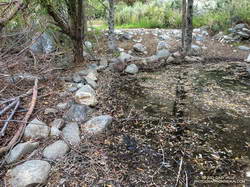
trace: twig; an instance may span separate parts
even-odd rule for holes
[[[185,170],[185,174],[186,178],[185,176],[186,180],[185,187],[188,187],[189,185],[187,172]]]
[[[178,173],[176,182],[175,187],[178,187],[179,182],[182,168],[183,162],[183,157],[181,157],[181,159]]]
[[[4,136],[5,134],[5,132],[8,126],[10,120],[11,120],[15,113],[20,104],[20,99],[17,99],[17,101],[15,107],[12,112],[10,116],[9,116],[2,129],[0,133],[0,136]]]
[[[0,117],[2,115],[9,110],[14,106],[15,106],[18,101],[18,99],[15,99],[14,101],[7,106],[2,110],[0,112]]]
[[[17,142],[19,142],[24,132],[24,130],[29,119],[34,109],[36,103],[38,90],[37,87],[38,83],[38,79],[36,79],[35,82],[35,84],[33,88],[33,94],[31,103],[28,111],[25,116],[23,121],[24,121],[20,126],[18,130],[7,146],[0,148],[0,155],[8,151],[14,147]]]

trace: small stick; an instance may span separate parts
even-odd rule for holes
[[[185,172],[186,180],[185,187],[188,187],[189,185],[188,180],[188,176],[186,170]]]
[[[178,187],[180,177],[183,163],[183,157],[181,157],[181,159],[178,173],[176,182],[175,187]]]
[[[0,136],[4,136],[5,134],[5,132],[8,126],[10,120],[11,120],[15,113],[20,104],[20,99],[17,99],[17,101],[14,109],[11,114],[8,118],[3,127],[0,133]]]
[[[15,106],[18,101],[18,99],[15,100],[10,104],[2,110],[0,112],[0,117],[2,115],[9,110],[14,106]]]

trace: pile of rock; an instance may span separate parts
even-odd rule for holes
[[[229,43],[238,42],[250,39],[250,29],[248,25],[246,24],[238,24],[233,27],[227,30],[231,34],[225,35],[221,32],[215,36],[215,39],[219,40],[220,42]]]

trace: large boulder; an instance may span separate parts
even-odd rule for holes
[[[26,142],[24,143],[20,143],[15,146],[10,152],[10,153],[7,157],[6,162],[9,164],[17,161],[27,154],[30,153],[39,146],[39,143],[37,142]]]
[[[31,161],[27,161],[20,165],[19,165],[12,169],[8,171],[7,175],[9,179],[8,180],[9,186],[14,187],[25,187],[36,186],[40,184],[45,184],[49,175],[49,174],[51,167],[49,163],[45,161],[39,160],[29,160]]]
[[[111,116],[107,115],[101,115],[103,116],[94,117],[81,126],[82,130],[87,133],[92,134],[97,134],[102,132],[112,123],[112,119],[113,119]]]
[[[94,90],[89,85],[85,85],[79,89],[76,93],[75,96],[75,100],[78,104],[82,104],[90,106],[95,106],[97,103],[96,95]]]
[[[43,33],[43,34],[38,37],[39,38],[35,37],[33,38],[34,42],[30,47],[31,50],[36,53],[43,53],[47,54],[53,52],[55,49],[55,43],[52,36],[51,36],[47,33]]]
[[[63,132],[63,136],[67,142],[68,142],[72,145],[79,145],[80,143],[80,131],[79,127],[77,123],[68,123],[64,128],[62,132]]]
[[[48,137],[50,130],[50,128],[43,122],[37,119],[32,120],[30,123],[29,123],[25,129],[24,133],[24,137],[32,138],[36,139],[37,138],[44,138]]]
[[[64,119],[69,122],[76,122],[80,123],[85,121],[87,117],[87,115],[89,111],[90,110],[88,106],[84,105],[77,104],[73,104],[69,110],[64,114]]]
[[[64,141],[60,140],[57,141],[50,145],[46,147],[43,151],[43,156],[48,159],[53,160],[57,159],[58,158],[62,157],[69,151],[69,147]]]

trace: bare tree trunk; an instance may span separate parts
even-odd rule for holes
[[[193,0],[187,0],[187,4],[185,0],[183,0],[183,27],[185,23],[185,29],[183,28],[184,32],[182,34],[183,39],[182,37],[183,52],[184,56],[192,54],[191,53],[192,38],[193,30],[192,20],[193,18]],[[184,18],[184,11],[186,16]]]
[[[182,0],[182,49],[184,49],[184,40],[186,33],[185,35],[186,27],[186,0]]]
[[[83,20],[84,23],[83,28],[84,34],[86,34],[88,30],[87,31],[88,27],[88,20],[86,14],[87,5],[87,1],[85,0],[83,0],[83,16],[84,22]]]
[[[108,18],[109,31],[108,40],[108,46],[109,50],[114,51],[117,49],[117,45],[115,39],[114,24],[115,26],[114,15],[115,10],[114,5],[114,0],[108,0],[109,4],[108,15],[109,13]]]

